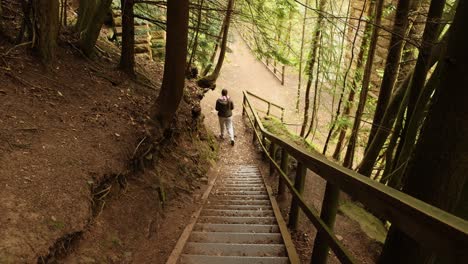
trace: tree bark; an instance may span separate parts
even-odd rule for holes
[[[418,85],[418,83],[422,80],[424,85],[427,73],[426,67],[429,70],[439,58],[443,49],[441,44],[434,54],[433,49],[434,42],[433,31],[437,29],[436,27],[428,25],[425,29],[422,42],[426,45],[430,45],[428,49],[418,55],[418,61],[414,70],[411,76],[415,75],[418,68],[418,74],[425,72],[424,78],[420,76],[416,77],[416,85],[414,82],[415,77],[412,77],[403,83],[402,87],[408,87],[405,91],[402,90],[396,91],[388,106],[382,119],[381,125],[385,127],[391,127],[400,108],[405,107],[411,95],[410,86]],[[368,146],[363,159],[359,167],[358,172],[366,176],[370,176],[372,169],[381,150],[390,132],[389,130],[378,128],[375,136],[372,142]],[[440,4],[440,1],[432,1],[428,17],[428,21],[432,21],[432,24],[439,16],[437,10]],[[414,110],[409,108],[408,108],[407,113]],[[407,120],[412,117],[407,115]],[[404,134],[401,139],[404,140]],[[429,33],[425,33],[428,29]]]
[[[205,68],[202,74],[203,77],[207,75],[211,69],[213,64],[214,64],[215,59],[219,46],[220,41],[222,38],[224,30],[224,26],[226,22],[226,21],[224,18],[220,31],[216,40],[215,46],[213,50],[212,54],[210,57],[210,62]]]
[[[384,0],[378,0],[376,6],[375,13],[374,26],[370,43],[363,77],[362,88],[360,93],[360,97],[357,110],[356,109],[355,119],[351,133],[343,163],[344,167],[351,168],[353,164],[355,149],[357,142],[358,133],[362,117],[367,99],[368,90],[369,88],[372,71],[373,62],[376,48],[383,9]]]
[[[192,65],[194,58],[195,57],[198,45],[198,40],[200,29],[202,15],[202,11],[204,2],[204,0],[200,0],[198,13],[197,20],[197,25],[194,39],[193,43],[189,60],[187,64],[186,71],[186,75],[190,75],[190,69]]]
[[[398,3],[390,42],[382,81],[379,92],[379,95],[373,120],[371,130],[369,135],[368,144],[372,141],[377,129],[380,125],[385,110],[387,106],[397,79],[400,65],[402,51],[404,46],[404,38],[406,34],[408,26],[408,19],[410,7],[410,0],[400,0]],[[385,129],[390,129],[387,127],[382,127]]]
[[[59,25],[59,4],[58,0],[33,0],[33,20],[36,36],[33,44],[35,49],[44,63],[47,63],[54,59],[57,42],[58,33]]]
[[[135,45],[134,22],[134,13],[133,9],[134,5],[134,0],[121,0],[122,24],[122,42],[121,55],[119,64],[119,68],[126,73],[132,77],[136,76],[135,75],[134,67],[135,63],[135,55],[134,57],[135,49]]]
[[[165,130],[169,127],[178,108],[183,95],[183,91],[185,86],[185,72],[187,51],[188,37],[189,0],[168,0],[167,5],[167,36],[165,58],[163,79],[159,95],[151,109],[151,118],[153,122],[153,129],[152,134],[157,137],[162,136]]]
[[[296,111],[299,112],[300,97],[301,91],[302,82],[303,62],[304,49],[305,39],[306,19],[307,19],[308,8],[305,8],[304,13],[302,28],[301,43],[300,50],[299,63],[298,84],[297,94],[296,101]],[[306,0],[305,5],[308,6],[309,4],[309,0]]]
[[[85,55],[89,56],[93,53],[95,44],[96,44],[101,28],[104,22],[106,12],[109,11],[112,0],[103,0],[96,2],[96,0],[80,0],[80,5],[78,13],[77,28],[80,34],[80,46],[82,50]]]
[[[227,49],[227,42],[229,35],[229,30],[231,19],[232,11],[233,13],[234,0],[229,0],[228,2],[226,14],[224,27],[223,36],[221,44],[221,48],[217,63],[213,73],[201,79],[196,83],[203,88],[209,88],[214,86],[219,75],[225,58],[225,54]]]
[[[300,136],[303,138],[307,130],[307,126],[309,122],[310,94],[311,85],[314,78],[314,68],[316,63],[319,46],[322,30],[322,26],[324,17],[323,16],[323,12],[319,12],[318,17],[317,24],[314,33],[311,46],[311,50],[309,56],[309,60],[307,68],[308,78],[306,89],[305,98],[304,97],[305,103],[304,110],[303,123],[301,129]],[[319,11],[323,11],[328,0],[320,0],[318,8]]]
[[[465,33],[468,20],[468,1],[460,1],[450,34],[448,46],[441,72],[441,81],[434,96],[432,105],[422,129],[411,163],[406,174],[408,179],[403,188],[406,193],[460,217],[468,221],[468,178],[466,173],[468,169],[468,123],[463,120],[468,120],[468,80],[468,38]],[[456,254],[446,255],[441,253],[428,250],[396,228],[392,227],[387,238],[380,260],[381,264],[394,263],[454,263],[461,261]]]

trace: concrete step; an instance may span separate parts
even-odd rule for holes
[[[215,199],[228,200],[269,200],[269,196],[267,195],[251,195],[247,196],[245,195],[219,195],[213,194],[211,200]]]
[[[209,209],[203,209],[201,213],[202,216],[237,216],[258,217],[262,217],[269,216],[274,217],[274,214],[272,210],[229,210]]]
[[[241,187],[228,187],[220,186],[214,191],[222,191],[220,192],[227,191],[262,191],[266,190],[266,188],[262,186],[263,187],[247,187],[249,186]]]
[[[275,218],[273,217],[239,217],[217,216],[200,216],[199,221],[201,223],[223,224],[269,224],[267,225],[273,224],[277,224]]]
[[[245,224],[205,224],[199,223],[195,225],[193,232],[194,231],[219,232],[227,232],[250,233],[279,233],[279,227],[276,225],[267,225]]]
[[[233,190],[235,191],[216,191],[212,194],[217,195],[249,195],[247,196],[254,195],[267,195],[267,194],[266,190],[255,191],[244,190],[246,191],[237,190]]]
[[[186,254],[197,255],[203,255],[226,256],[250,256],[271,257],[276,256],[283,257],[287,256],[285,246],[281,244],[239,244],[217,243],[204,243],[188,242],[185,251]]]
[[[221,184],[216,188],[264,188],[266,187],[262,184]]]
[[[253,211],[262,210],[272,210],[272,207],[270,206],[262,205],[264,206],[254,205],[209,205],[205,206],[205,209],[209,209],[228,210],[249,210]]]
[[[200,232],[196,231],[191,234],[189,241],[192,242],[196,242],[219,243],[224,243],[247,244],[282,244],[282,238],[280,233],[245,233],[223,232]]]
[[[192,255],[185,254],[181,256],[180,264],[185,264],[285,264],[289,263],[288,257],[250,257],[228,256],[214,256]]]
[[[258,185],[263,184],[263,181],[237,181],[239,180],[234,181],[228,180],[230,181],[224,181],[218,186],[225,185],[247,185],[245,184]]]
[[[270,201],[268,200],[243,200],[235,199],[237,200],[221,199],[212,199],[207,202],[207,206],[208,204],[213,205],[260,205],[258,206],[262,205],[262,206],[266,205],[271,206]]]

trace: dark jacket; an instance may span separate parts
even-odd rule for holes
[[[215,108],[218,112],[218,116],[223,117],[231,117],[232,115],[232,110],[234,109],[234,105],[230,98],[225,96],[223,96],[216,101],[216,106]]]

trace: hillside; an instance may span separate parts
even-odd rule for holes
[[[96,261],[107,262],[139,257],[137,252],[131,253],[134,248],[141,249],[143,244],[164,242],[154,259],[165,254],[164,249],[170,251],[173,245],[162,238],[168,233],[177,238],[178,226],[183,226],[192,209],[186,202],[192,201],[192,192],[200,187],[199,179],[207,170],[216,147],[204,128],[201,117],[192,117],[192,108],[198,105],[200,98],[194,86],[190,85],[182,103],[170,138],[160,143],[157,152],[144,158],[153,169],[137,172],[131,160],[137,145],[145,135],[144,125],[147,119],[147,110],[154,100],[160,84],[162,67],[158,63],[140,61],[138,82],[134,82],[115,69],[118,58],[112,45],[101,40],[98,46],[104,51],[99,58],[88,60],[68,41],[62,39],[55,61],[46,68],[23,46],[16,47],[2,38],[0,42],[0,183],[1,187],[0,200],[0,263],[47,263],[67,256],[72,253],[79,262],[96,257]],[[178,208],[176,222],[167,227],[163,218],[170,219],[173,207]],[[174,159],[180,160],[175,165]],[[95,256],[88,249],[94,250]]]

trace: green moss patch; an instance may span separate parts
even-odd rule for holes
[[[339,210],[345,215],[350,218],[358,222],[363,232],[369,237],[383,244],[385,240],[387,234],[387,230],[382,222],[377,218],[368,212],[363,208],[355,203],[349,202],[345,202],[344,204],[340,205]]]

